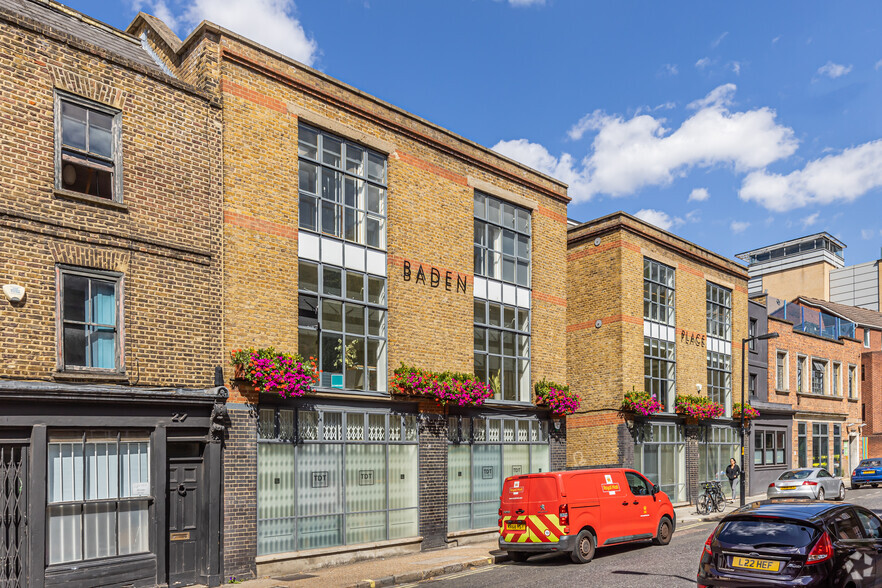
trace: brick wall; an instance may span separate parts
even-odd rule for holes
[[[63,264],[124,272],[124,381],[135,385],[204,387],[213,384],[213,369],[220,361],[220,225],[221,219],[219,111],[203,95],[86,43],[67,38],[36,23],[4,23],[0,30],[0,246],[0,282],[24,285],[28,294],[21,304],[0,303],[0,323],[15,326],[0,331],[0,362],[5,377],[36,379],[56,378],[56,265]],[[54,89],[64,90],[121,110],[123,191],[122,206],[59,196],[54,190]]]
[[[224,561],[223,566],[225,578],[234,577],[238,579],[245,579],[254,577],[256,573],[257,537],[257,497],[256,493],[257,481],[257,413],[241,404],[231,403],[229,413],[231,422],[225,442],[224,453]]]
[[[882,351],[861,353],[861,365],[858,377],[861,382],[861,396],[862,412],[864,416],[863,422],[867,424],[862,430],[862,434],[867,437],[869,457],[882,457]]]
[[[419,429],[419,504],[420,508],[419,531],[423,539],[422,550],[428,550],[446,547],[448,510],[447,489],[447,459],[448,451],[446,411],[432,403],[421,403],[420,410],[425,417]]]

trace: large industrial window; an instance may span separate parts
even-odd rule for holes
[[[386,185],[387,179],[386,156],[314,128],[301,124],[299,128],[298,152],[299,156],[299,227],[371,247],[386,250]]]
[[[493,389],[495,399],[500,400],[529,402],[531,398],[530,359],[530,313],[528,309],[519,308],[480,299],[474,299],[474,365],[477,378],[489,384]]]
[[[706,299],[707,315],[707,335],[727,341],[731,340],[732,313],[731,296],[731,290],[722,287],[707,281],[706,286],[707,301]]]
[[[715,480],[720,481],[727,480],[725,470],[733,456],[740,465],[740,437],[736,428],[728,427],[712,427],[703,427],[699,440],[699,477],[701,481]]]
[[[61,318],[59,340],[59,351],[60,365],[65,369],[89,369],[116,370],[121,364],[121,347],[119,343],[119,330],[121,311],[121,274],[90,271],[71,268],[58,268],[58,278],[60,285],[58,307]]]
[[[644,257],[644,319],[671,326],[675,326],[675,269],[650,259]]]
[[[712,400],[722,405],[725,409],[727,415],[731,414],[731,356],[726,354],[708,350],[707,353],[707,371],[708,397]]]
[[[55,188],[118,201],[122,201],[122,182],[121,115],[118,110],[69,94],[57,92],[55,98],[56,135],[55,140]]]
[[[664,424],[644,424],[636,430],[636,439],[634,459],[635,468],[643,473],[649,480],[658,485],[670,498],[673,502],[683,502],[687,500],[686,481],[685,439],[681,427],[675,424],[662,423]]]
[[[474,222],[474,270],[476,275],[528,288],[530,287],[531,234],[531,216],[528,210],[475,191],[474,198],[475,217]]]
[[[509,476],[550,471],[550,454],[548,428],[548,421],[508,418],[488,418],[451,415],[448,422],[448,532],[496,527],[500,496],[504,479]]]
[[[373,542],[416,536],[418,531],[418,436],[416,415],[391,413],[383,410],[348,411],[344,409],[309,409],[261,408],[259,415],[258,460],[258,555]]]
[[[386,391],[387,357],[387,317],[386,278],[367,274],[329,265],[300,260],[299,265],[299,353],[305,358],[315,358],[321,372],[320,386],[350,390]]]
[[[90,432],[50,433],[48,447],[47,496],[47,562],[55,564],[125,555],[149,551],[149,533],[148,506],[151,501],[149,437],[147,433],[135,432],[89,431]]]
[[[648,337],[644,337],[644,390],[656,396],[666,411],[673,412],[676,393],[676,347],[674,343]]]

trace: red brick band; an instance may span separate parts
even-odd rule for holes
[[[534,290],[532,293],[532,298],[541,301],[553,304],[564,307],[568,306],[565,298],[555,296],[547,294],[542,293]]]
[[[553,220],[564,224],[565,226],[567,223],[567,218],[565,214],[560,214],[546,207],[538,206],[537,209],[537,213]]]
[[[224,223],[263,233],[274,235],[290,239],[296,241],[298,237],[298,229],[263,219],[240,213],[224,211]]]
[[[284,114],[288,113],[287,107],[284,102],[228,80],[224,79],[221,83],[222,92],[226,92],[235,96]]]
[[[468,181],[466,177],[449,171],[445,169],[398,150],[396,150],[393,155],[402,161],[420,169],[444,178],[450,181],[464,186],[468,186]]]

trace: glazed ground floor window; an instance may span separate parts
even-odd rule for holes
[[[730,459],[734,457],[740,468],[740,436],[736,428],[728,427],[709,427],[703,428],[699,440],[699,475],[700,481],[716,480],[721,481],[728,481],[725,470],[730,464]]]
[[[753,448],[754,452],[754,465],[786,465],[786,432],[783,430],[761,429],[753,430],[754,442]]]
[[[812,467],[828,469],[829,457],[829,432],[827,423],[812,423]]]
[[[497,526],[499,501],[504,479],[509,476],[550,471],[550,450],[548,432],[548,422],[532,419],[466,417],[450,416],[448,426],[448,532],[493,527]]]
[[[634,457],[635,469],[639,470],[651,481],[659,486],[668,495],[672,502],[686,502],[686,474],[685,441],[681,428],[674,423],[644,424],[638,431]]]
[[[262,408],[260,412],[258,455],[258,555],[388,540],[416,536],[418,532],[418,441],[416,415],[395,414],[378,410],[328,409],[318,410]]]
[[[147,432],[78,431],[53,433],[49,436],[47,483],[47,557],[49,565],[140,553],[149,551],[148,510],[151,494],[149,467],[150,459],[149,438]]]

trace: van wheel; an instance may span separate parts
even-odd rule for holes
[[[526,562],[531,555],[533,555],[532,553],[519,551],[508,551],[507,553],[509,558],[514,562],[521,563]]]
[[[672,524],[670,520],[666,515],[660,521],[656,537],[652,540],[655,545],[668,545],[672,538]]]
[[[573,562],[581,564],[587,563],[591,561],[595,552],[595,539],[592,533],[587,530],[582,530],[577,536],[575,542],[575,547],[573,551],[570,555]]]

